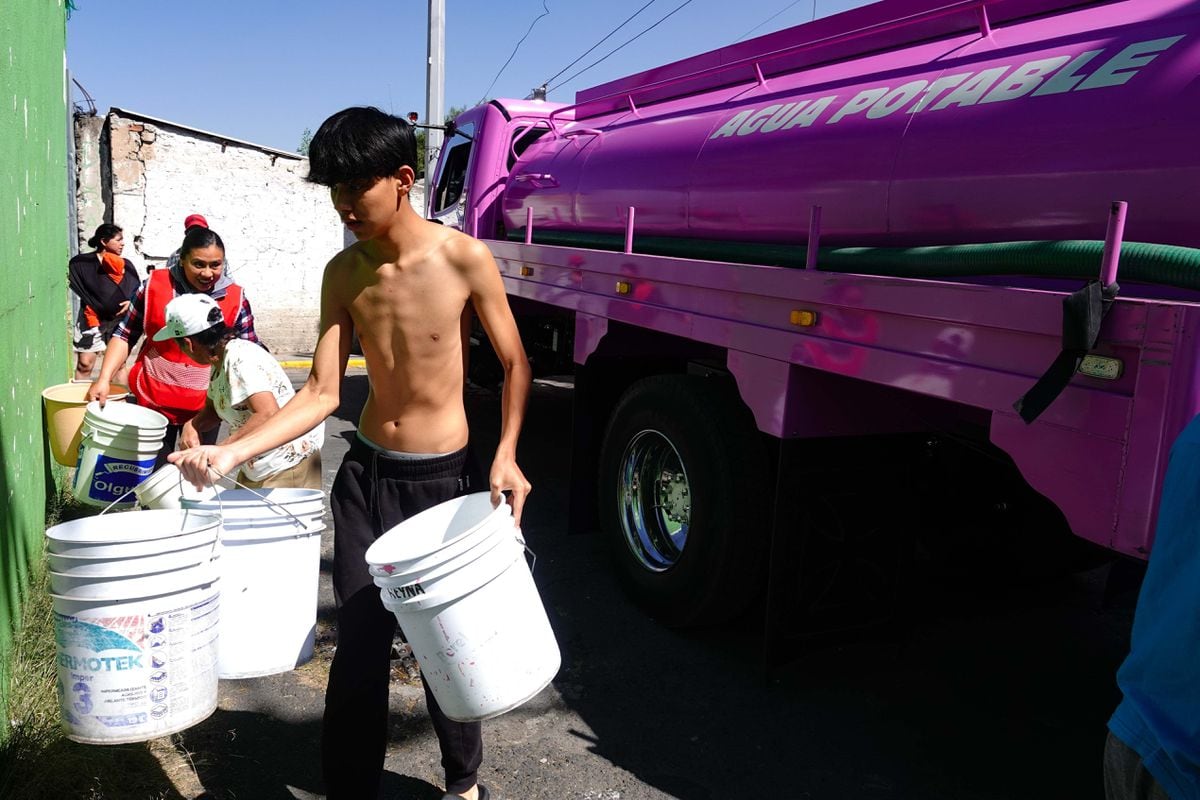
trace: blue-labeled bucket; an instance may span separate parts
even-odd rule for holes
[[[126,403],[100,405],[94,402],[88,404],[83,423],[83,438],[80,444],[77,470],[73,484],[73,495],[83,504],[106,507],[129,493],[130,496],[117,506],[133,506],[138,501],[130,492],[154,472],[156,459],[161,448],[168,421],[163,415],[150,409]]]

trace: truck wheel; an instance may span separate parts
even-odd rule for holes
[[[619,401],[610,420],[602,445],[599,480],[600,522],[619,574],[639,604],[664,624],[682,627],[731,619],[757,597],[765,554],[768,487],[765,451],[753,419],[730,384],[698,376],[668,375],[646,378],[633,385]]]

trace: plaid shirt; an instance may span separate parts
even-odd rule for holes
[[[144,335],[144,321],[145,295],[149,282],[148,278],[139,287],[125,315],[117,325],[112,335],[125,341],[132,347]],[[255,333],[253,312],[243,291],[241,304],[233,327],[238,337],[263,345]],[[182,293],[173,274],[170,279],[176,296]]]

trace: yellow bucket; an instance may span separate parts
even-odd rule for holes
[[[51,452],[56,462],[65,467],[76,467],[79,447],[82,439],[82,425],[87,403],[87,392],[91,384],[83,381],[56,385],[43,390],[42,395],[45,410],[47,430]],[[116,384],[111,384],[108,402],[123,402],[128,395],[127,387]]]

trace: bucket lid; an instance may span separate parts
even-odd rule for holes
[[[98,401],[92,401],[87,404],[85,412],[85,424],[91,422],[102,425],[106,424],[115,426],[154,429],[160,428],[165,429],[169,421],[164,415],[149,408],[128,403],[106,404],[102,409]]]
[[[382,588],[402,586],[418,582],[426,584],[461,569],[487,555],[511,537],[510,533],[496,526],[489,535],[477,537],[470,546],[439,561],[429,560],[406,572],[401,572],[390,565],[379,566],[370,564],[368,571],[376,585]]]
[[[413,516],[387,531],[368,548],[364,559],[371,565],[395,565],[397,571],[408,571],[407,564],[433,555],[444,549],[453,547],[458,540],[480,532],[484,525],[495,525],[511,515],[511,510],[503,500],[499,506],[493,507],[489,492],[479,492],[458,497],[432,507]]]
[[[158,597],[177,596],[196,589],[209,588],[215,592],[221,580],[219,570],[212,574],[206,575],[200,580],[183,581],[188,585],[181,586],[156,584],[142,589],[145,593],[131,592],[118,597],[108,596],[109,593],[97,593],[82,591],[77,594],[68,594],[51,590],[48,594],[52,599],[79,603],[90,607],[113,605]]]
[[[78,519],[56,525],[46,531],[46,536],[52,540],[73,543],[92,543],[109,544],[148,541],[196,532],[209,527],[215,528],[221,524],[219,515],[203,511],[168,509],[157,509],[124,513],[106,514]]]
[[[268,507],[272,505],[289,506],[289,511],[296,512],[291,506],[298,504],[311,503],[324,505],[325,492],[318,489],[290,488],[266,488],[253,490],[236,488],[224,488],[211,499],[193,501],[188,507],[204,510],[255,510],[261,507]]]
[[[322,490],[294,488],[236,489],[223,488],[210,498],[182,497],[181,506],[187,508],[219,513],[222,519],[223,539],[230,542],[288,538],[317,534],[324,532],[325,496]]]
[[[427,582],[415,581],[402,587],[391,586],[381,587],[381,601],[385,608],[395,613],[403,613],[427,609],[452,603],[485,587],[517,564],[521,564],[521,569],[528,569],[524,561],[524,548],[514,540],[506,538],[500,547],[495,548],[484,557],[464,566],[460,569]]]
[[[88,578],[101,577],[128,577],[152,574],[195,566],[211,560],[218,553],[214,536],[212,540],[192,544],[188,547],[176,550],[126,556],[95,556],[64,554],[48,552],[46,556],[49,571],[67,576]]]

